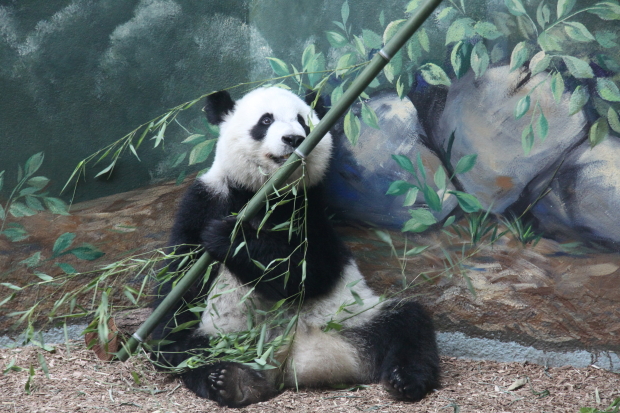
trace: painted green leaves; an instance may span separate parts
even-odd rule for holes
[[[353,114],[352,110],[349,110],[344,119],[344,131],[346,136],[350,143],[354,146],[356,145],[360,135],[361,127],[360,121],[358,117]]]
[[[464,212],[469,213],[477,211],[482,207],[475,196],[459,191],[446,191],[449,180],[454,177],[448,177],[444,168],[440,166],[436,169],[432,180],[437,188],[435,191],[427,182],[427,177],[430,178],[419,153],[414,164],[408,157],[401,155],[391,155],[399,167],[412,175],[414,183],[401,180],[392,182],[386,194],[391,195],[406,195],[402,206],[413,206],[419,194],[422,194],[425,203],[428,208],[419,208],[408,210],[411,218],[403,225],[402,232],[422,232],[438,222],[435,213],[441,213],[444,208],[443,201],[446,193],[453,195],[457,200],[459,205]],[[454,169],[454,175],[468,172],[474,167],[477,157],[476,153],[461,157]]]
[[[481,77],[486,71],[489,65],[489,56],[486,48],[483,42],[478,42],[474,47],[471,54],[470,63],[471,66],[476,78]]]

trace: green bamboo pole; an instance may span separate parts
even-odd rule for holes
[[[300,160],[308,155],[380,72],[390,60],[410,38],[441,2],[441,0],[428,0],[415,14],[411,16],[403,26],[373,58],[363,72],[358,76],[336,104],[329,111],[285,163],[266,183],[253,197],[242,211],[238,214],[238,219],[248,221],[258,213],[269,196],[274,192],[274,188],[280,188],[290,176],[300,165]],[[128,341],[118,353],[118,358],[124,362],[136,349],[141,342],[152,332],[163,316],[167,312],[180,300],[185,293],[205,272],[212,260],[209,254],[205,252],[201,256],[166,297]]]

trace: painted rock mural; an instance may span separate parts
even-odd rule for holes
[[[619,352],[620,218],[620,7],[615,1],[557,0],[477,0],[464,2],[444,2],[390,63],[334,128],[334,157],[326,184],[333,215],[373,287],[389,294],[419,293],[442,329],[547,348]],[[235,98],[256,87],[276,84],[300,93],[312,88],[328,106],[338,101],[367,62],[421,4],[422,0],[311,0],[287,4],[274,0],[240,2],[172,0],[104,0],[97,2],[33,0],[0,4],[0,93],[0,133],[0,324],[5,329],[18,318],[31,326],[91,319],[103,310],[78,306],[78,300],[100,298],[103,290],[113,305],[138,306],[149,300],[143,288],[152,278],[134,274],[94,282],[90,271],[163,246],[180,191],[196,174],[209,168],[218,130],[207,123],[201,110],[204,94],[227,87]],[[34,295],[54,298],[28,313]],[[54,282],[80,292],[63,298]],[[87,177],[70,195],[77,178]]]

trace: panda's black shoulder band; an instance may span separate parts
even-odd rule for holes
[[[307,156],[297,148],[293,152],[303,160],[305,160]]]
[[[391,60],[392,56],[390,56],[384,49],[380,49],[378,53],[382,58],[388,62]]]

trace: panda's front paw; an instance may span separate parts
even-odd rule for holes
[[[395,366],[384,373],[381,382],[385,390],[394,397],[400,399],[404,399],[410,401],[417,401],[422,399],[431,389],[425,376],[421,371],[408,371],[399,366]]]

